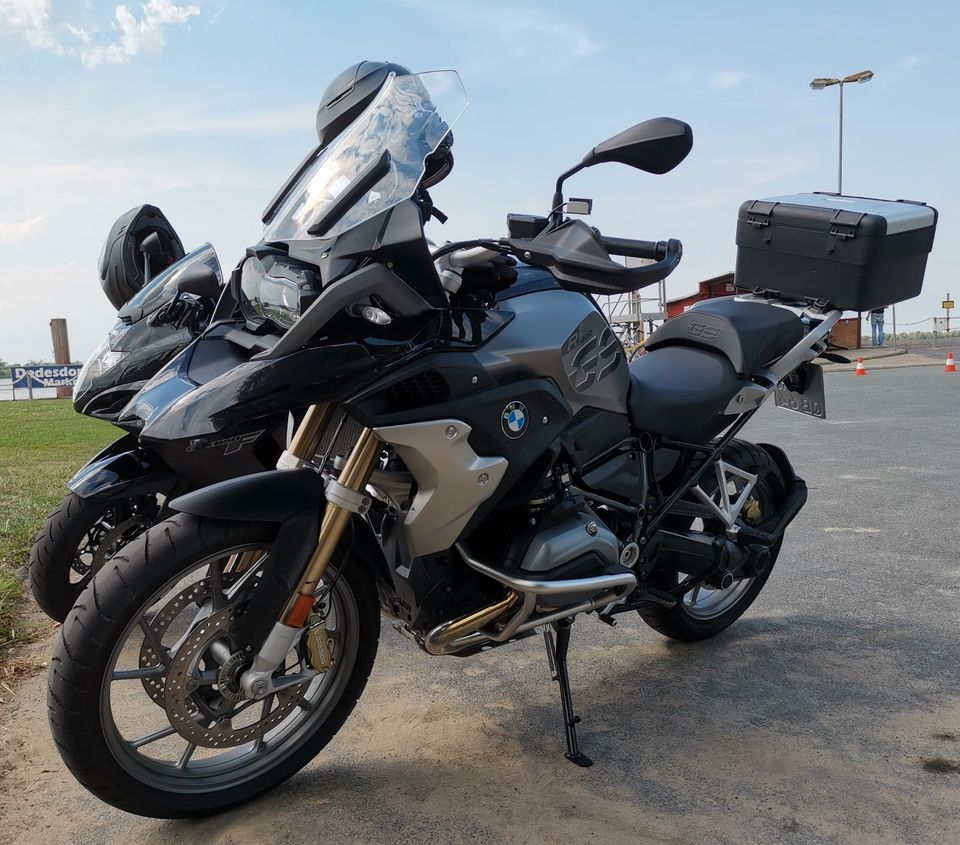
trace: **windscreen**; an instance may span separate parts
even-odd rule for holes
[[[354,202],[348,202],[342,214],[318,235],[327,238],[337,236],[414,195],[424,173],[426,157],[435,150],[466,108],[467,100],[459,75],[453,71],[437,71],[413,75],[391,76],[370,106],[328,146],[317,153],[317,157],[290,189],[264,231],[265,242],[296,240],[311,237],[309,230],[358,185],[358,180],[389,152],[389,171],[370,188],[364,187]]]
[[[159,309],[163,305],[172,300],[176,294],[178,281],[186,270],[198,263],[205,263],[215,271],[218,279],[222,283],[222,274],[218,258],[211,243],[205,243],[162,271],[128,301],[118,312],[118,316],[126,321],[135,322]]]

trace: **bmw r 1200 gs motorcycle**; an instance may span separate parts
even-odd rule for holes
[[[768,396],[822,415],[822,382],[813,364],[850,294],[805,296],[798,279],[770,277],[766,293],[705,303],[654,332],[643,355],[631,365],[590,294],[633,290],[664,278],[680,261],[681,244],[608,237],[563,214],[562,180],[598,162],[617,162],[661,174],[681,163],[693,144],[689,126],[666,117],[642,123],[601,144],[559,179],[550,217],[511,216],[509,238],[444,245],[431,255],[422,228],[430,206],[421,188],[425,160],[447,141],[466,100],[453,72],[413,75],[400,66],[360,64],[344,76],[344,119],[335,142],[310,154],[268,209],[263,241],[233,278],[242,307],[234,319],[249,329],[250,304],[309,293],[310,304],[282,337],[145,424],[139,437],[173,465],[250,411],[303,410],[303,417],[276,469],[216,484],[173,500],[176,515],[150,529],[101,568],[63,626],[50,674],[50,720],[57,745],[77,779],[100,798],[133,813],[164,817],[202,816],[248,800],[283,781],[316,756],[346,720],[362,691],[376,655],[381,612],[430,655],[467,654],[542,633],[559,688],[568,759],[590,765],[578,744],[566,659],[573,620],[592,611],[604,623],[633,611],[666,636],[691,641],[717,634],[743,614],[769,578],[787,528],[808,495],[781,449],[736,440],[736,435]],[[503,254],[540,270],[505,281],[493,272],[484,287],[441,283],[434,261],[461,268]],[[854,282],[861,300],[898,293],[863,276]],[[321,290],[304,291],[297,279],[304,268],[319,274]],[[749,212],[774,233],[780,210]],[[610,254],[648,259],[651,263],[628,269]]]

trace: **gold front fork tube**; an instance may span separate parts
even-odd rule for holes
[[[319,533],[318,542],[299,584],[295,595],[285,611],[282,621],[285,625],[298,628],[303,626],[313,606],[316,589],[322,578],[353,512],[328,501],[325,509]],[[343,467],[338,480],[340,484],[354,492],[363,492],[382,450],[382,443],[373,430],[364,428]]]
[[[323,434],[329,422],[335,407],[333,403],[323,403],[309,406],[303,419],[298,426],[289,446],[287,452],[300,460],[309,461],[315,454]]]

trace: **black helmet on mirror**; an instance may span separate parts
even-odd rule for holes
[[[389,78],[391,73],[401,76],[412,75],[407,67],[394,62],[362,61],[347,68],[335,77],[325,90],[318,107],[316,125],[318,141],[321,147],[325,147],[355,120],[374,100]],[[454,160],[452,152],[453,134],[449,132],[436,150],[426,158],[424,176],[421,182],[422,187],[429,188],[443,180],[452,170]]]
[[[101,252],[99,262],[99,273],[101,285],[109,301],[118,310],[144,286],[146,280],[144,254],[141,247],[149,236],[156,234],[159,248],[154,250],[150,260],[150,271],[153,276],[183,257],[185,253],[179,237],[161,210],[153,205],[146,204],[134,208],[120,216],[113,224]]]

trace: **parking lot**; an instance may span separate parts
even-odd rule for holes
[[[64,769],[50,739],[45,720],[45,678],[33,677],[17,690],[16,704],[2,712],[0,840],[20,842],[366,842],[949,843],[960,841],[960,537],[958,524],[960,379],[934,366],[872,372],[864,379],[845,372],[826,375],[828,419],[825,423],[768,407],[748,427],[746,437],[783,446],[810,487],[810,501],[792,527],[769,584],[745,617],[720,638],[690,646],[668,642],[631,615],[613,629],[582,616],[574,626],[570,663],[575,703],[582,717],[581,744],[597,764],[582,770],[564,760],[559,702],[540,641],[535,638],[467,660],[427,657],[387,627],[370,684],[351,720],[323,755],[279,790],[214,822],[159,822],[127,816],[90,798]]]

